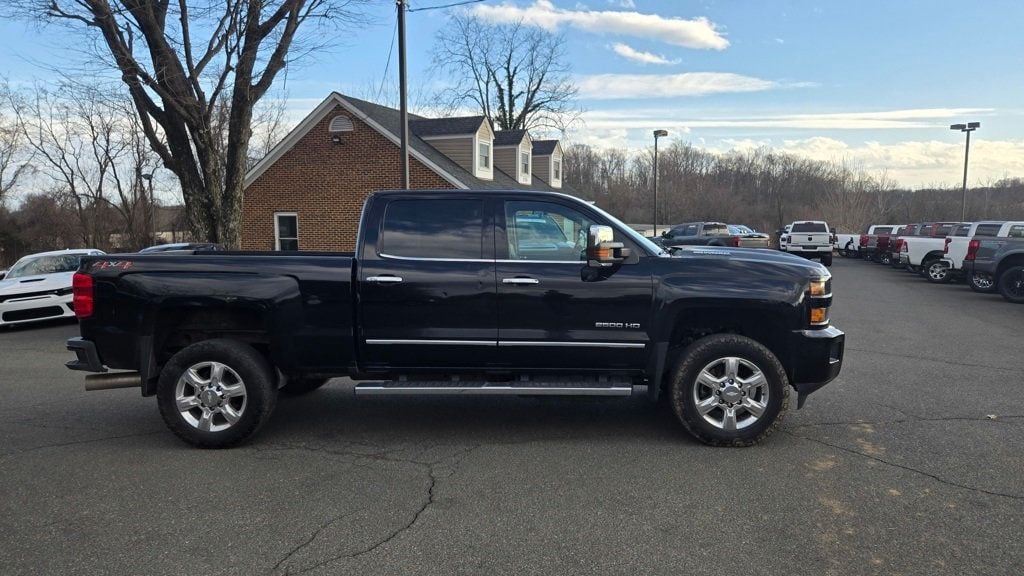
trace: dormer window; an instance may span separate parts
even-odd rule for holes
[[[557,181],[561,180],[561,159],[553,159],[553,180]]]
[[[521,159],[520,160],[520,170],[522,175],[530,175],[530,168],[531,154],[528,152],[520,152]]]
[[[491,166],[491,142],[479,142],[478,147],[478,153],[479,157],[478,162],[479,169],[485,169],[489,170]]]

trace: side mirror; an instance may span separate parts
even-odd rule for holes
[[[671,236],[671,232],[667,230],[661,234],[661,237],[668,238],[672,237]]]
[[[588,238],[586,251],[587,255],[587,265],[596,268],[611,267],[621,263],[630,256],[630,250],[624,247],[621,242],[614,242],[614,231],[610,226],[600,225],[591,225],[588,232]]]

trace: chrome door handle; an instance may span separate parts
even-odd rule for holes
[[[539,280],[533,278],[517,277],[515,278],[505,278],[501,281],[505,284],[526,285],[531,284],[540,284]]]
[[[381,276],[371,276],[366,278],[366,282],[383,283],[399,283],[403,281],[401,277],[389,275],[383,275]]]

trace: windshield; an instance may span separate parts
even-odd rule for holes
[[[63,255],[44,256],[34,257],[26,257],[16,263],[7,275],[6,279],[29,276],[52,274],[56,273],[73,272],[77,270],[80,263],[81,255],[77,254],[71,255]]]
[[[743,225],[728,225],[729,233],[734,235],[747,234],[751,234],[755,232],[751,229]]]
[[[605,217],[617,228],[625,234],[632,240],[645,248],[653,254],[657,255],[668,254],[666,251],[656,244],[649,238],[645,237],[635,230],[607,212],[595,205],[590,205],[590,207]]]

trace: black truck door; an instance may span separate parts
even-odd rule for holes
[[[642,368],[646,360],[645,347],[648,341],[646,324],[651,314],[652,281],[650,271],[642,264],[624,264],[612,273],[598,278],[590,277],[584,258],[587,231],[595,219],[568,204],[523,199],[506,201],[498,207],[496,235],[498,309],[499,313],[498,354],[502,364],[517,367],[572,369]]]
[[[478,198],[460,197],[419,199],[400,195],[383,195],[373,203],[375,213],[366,215],[365,221],[379,223],[378,228],[363,231],[363,246],[359,275],[359,312],[361,332],[361,357],[366,368],[409,367],[440,368],[485,367],[496,361],[497,315],[493,245],[493,201]]]

